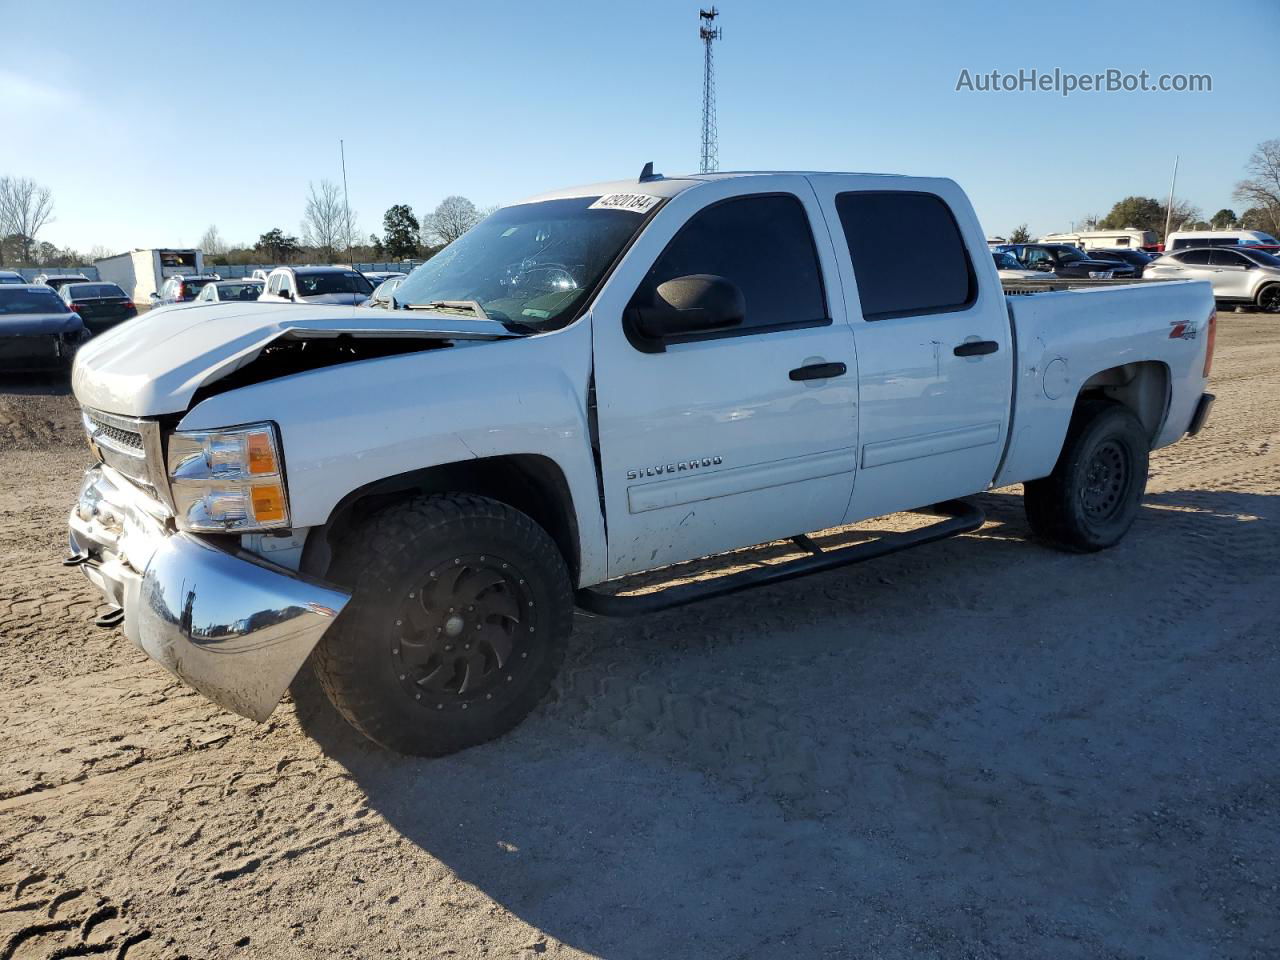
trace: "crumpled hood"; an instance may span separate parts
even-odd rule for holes
[[[50,336],[75,333],[84,330],[84,323],[75,312],[43,313],[0,315],[0,336]]]
[[[495,340],[513,336],[500,322],[421,311],[389,311],[381,309],[304,304],[259,302],[233,305],[222,304],[149,312],[97,336],[77,352],[71,383],[78,402],[87,407],[127,416],[150,416],[185,412],[196,389],[224,377],[255,358],[266,345],[282,336],[342,336],[417,337],[430,340],[452,339]]]

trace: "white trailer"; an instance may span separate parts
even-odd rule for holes
[[[1154,231],[1130,227],[1119,229],[1050,234],[1040,238],[1039,243],[1065,243],[1079,247],[1084,250],[1124,248],[1139,249],[1154,249],[1157,243],[1157,237]]]
[[[154,249],[139,249],[94,261],[101,281],[116,283],[129,294],[136,304],[148,304],[152,293],[157,293],[166,279],[172,276],[202,274],[204,269],[203,254],[199,249],[152,248]]]

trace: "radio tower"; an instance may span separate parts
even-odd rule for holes
[[[700,10],[700,22],[699,35],[704,44],[704,68],[702,114],[700,173],[714,172],[718,170],[718,135],[716,117],[713,42],[721,37],[721,29],[713,26],[719,11],[713,5],[710,10]]]

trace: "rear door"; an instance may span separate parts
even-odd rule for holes
[[[858,472],[847,520],[852,521],[930,504],[987,489],[995,475],[1009,424],[1014,360],[1008,312],[993,261],[981,243],[982,231],[965,196],[954,183],[944,180],[912,180],[906,188],[901,178],[829,175],[811,177],[836,240],[847,312],[857,342],[860,392]]]
[[[697,185],[672,198],[637,239],[592,308],[599,456],[607,525],[610,577],[833,526],[844,517],[852,487],[857,437],[855,356],[830,239],[808,181],[799,175],[721,178]],[[747,312],[741,328],[668,339],[659,350],[628,335],[623,316],[630,303],[648,300],[659,283],[690,274],[714,274],[730,280],[743,291]]]

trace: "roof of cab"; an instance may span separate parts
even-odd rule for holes
[[[634,179],[610,181],[574,186],[546,192],[517,201],[514,205],[553,200],[623,193],[641,194],[669,199],[702,183],[722,179],[777,176],[816,176],[834,173],[845,176],[889,177],[903,175],[875,173],[852,173],[829,171],[789,171],[765,170],[761,171],[724,171],[712,173],[669,176],[657,175],[651,179],[644,180]]]

